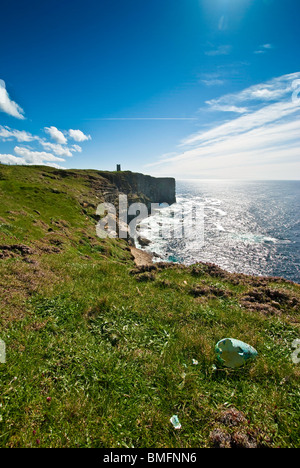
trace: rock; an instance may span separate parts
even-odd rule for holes
[[[139,244],[143,247],[149,246],[151,243],[151,241],[150,240],[140,236],[139,235],[138,240]]]

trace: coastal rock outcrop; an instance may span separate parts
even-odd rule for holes
[[[174,178],[158,178],[139,173],[135,173],[128,171],[122,172],[96,172],[109,181],[110,185],[107,195],[112,194],[112,189],[115,188],[116,192],[115,194],[119,193],[123,193],[127,195],[129,203],[141,202],[145,204],[149,210],[151,206],[151,203],[165,203],[170,205],[176,202],[176,183]]]

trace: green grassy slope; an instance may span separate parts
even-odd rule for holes
[[[6,342],[7,360],[0,365],[0,447],[263,447],[299,447],[299,365],[292,363],[292,344],[299,336],[300,286],[286,281],[229,274],[214,266],[202,264],[188,267],[159,264],[152,267],[136,268],[125,240],[98,240],[95,230],[95,209],[100,200],[96,187],[105,187],[105,179],[93,171],[63,171],[42,167],[0,167],[0,338]],[[214,349],[216,342],[225,337],[241,339],[258,349],[259,357],[255,362],[237,371],[216,368]],[[176,413],[182,425],[182,430],[175,430],[169,420]]]

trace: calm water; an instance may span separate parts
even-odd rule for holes
[[[280,276],[300,283],[300,181],[229,181],[186,180],[177,182],[177,203],[171,207],[162,209],[142,223],[141,234],[149,238],[152,243],[145,249],[157,253],[162,260],[190,264],[201,261],[214,263],[229,271],[258,275]],[[183,211],[185,216],[201,206],[204,208],[203,228],[204,234],[204,244],[201,243],[201,225],[198,218],[198,237],[189,239],[186,234],[181,240],[170,237],[161,232],[163,226]],[[186,222],[185,234],[189,229]]]

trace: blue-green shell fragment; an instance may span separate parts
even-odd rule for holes
[[[217,343],[215,350],[219,362],[222,366],[230,368],[238,368],[243,366],[249,361],[255,359],[259,353],[253,347],[239,340],[231,338],[225,338]]]

